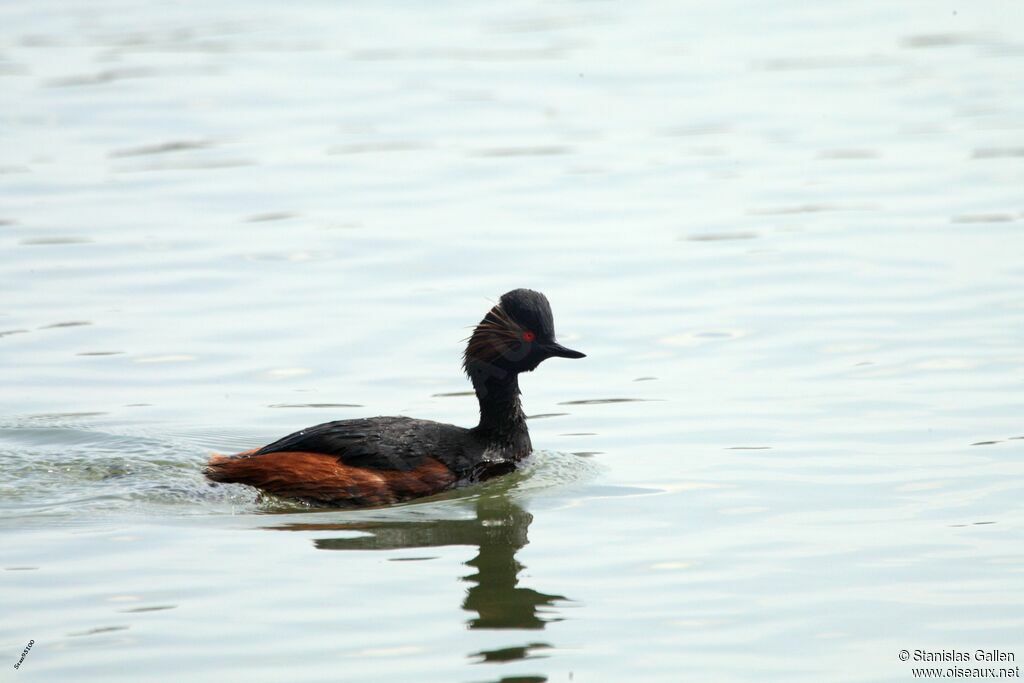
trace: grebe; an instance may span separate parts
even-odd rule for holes
[[[542,293],[527,289],[518,289],[505,293],[472,332],[463,355],[463,367],[473,385],[480,406],[480,423],[471,429],[407,417],[378,417],[333,421],[301,430],[263,447],[231,456],[213,455],[204,473],[213,481],[246,484],[278,496],[301,499],[312,503],[348,507],[385,505],[429,495],[510,472],[533,450],[520,400],[518,373],[532,371],[548,357],[582,358],[586,355],[557,344],[549,301]]]

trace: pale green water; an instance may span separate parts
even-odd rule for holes
[[[1024,6],[1019,3],[750,3],[368,4],[183,3],[170,7],[106,1],[0,5],[0,569],[0,677],[28,681],[910,681],[898,650],[1000,648],[1024,659],[1024,91]],[[522,382],[537,456],[524,473],[434,501],[365,512],[315,512],[204,482],[199,469],[210,451],[242,450],[326,419],[395,413],[471,425],[476,406],[459,371],[460,341],[500,293],[524,285],[549,294],[561,340],[588,353],[586,361],[549,361]]]

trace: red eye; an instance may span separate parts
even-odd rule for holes
[[[536,337],[534,332],[530,331],[524,331],[522,337],[522,339],[527,342],[533,342]]]

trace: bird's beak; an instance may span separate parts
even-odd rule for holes
[[[573,359],[577,359],[587,357],[584,353],[567,348],[555,342],[554,342],[545,346],[545,349],[549,356],[554,357],[561,357]]]

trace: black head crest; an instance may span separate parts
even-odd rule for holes
[[[549,302],[545,295],[536,291],[522,288],[510,291],[502,295],[500,299],[500,305],[510,318],[516,322],[522,329],[532,331],[538,339],[546,341],[553,340],[555,336],[553,318]]]
[[[463,365],[468,374],[491,373],[504,374],[531,371],[545,359],[554,356],[580,358],[584,355],[561,346],[555,340],[554,325],[550,304],[542,293],[528,289],[515,289],[502,295],[498,304],[494,306],[476,327],[468,342],[464,355]]]

